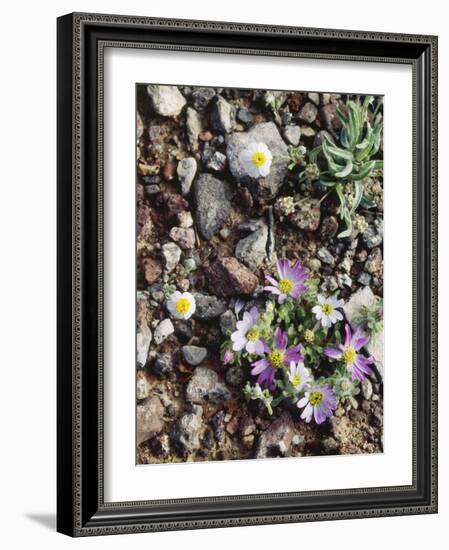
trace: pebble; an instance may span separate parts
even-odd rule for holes
[[[238,111],[237,116],[238,120],[246,124],[251,123],[254,117],[254,116],[250,111],[250,110],[244,107],[240,107]]]
[[[136,397],[139,401],[145,399],[149,397],[151,391],[151,387],[144,369],[138,369],[136,375]]]
[[[307,102],[301,109],[299,113],[299,118],[305,122],[309,124],[310,124],[315,121],[316,117],[317,117],[318,111],[317,107],[312,103],[311,102]]]
[[[226,166],[227,160],[226,155],[218,151],[215,151],[206,163],[207,168],[211,170],[216,172],[220,172],[223,171]]]
[[[242,367],[236,365],[231,367],[227,370],[225,378],[227,383],[232,386],[241,386],[245,378],[245,374]]]
[[[162,253],[164,260],[164,269],[166,273],[170,273],[175,269],[178,264],[180,260],[182,251],[180,247],[176,244],[172,242],[166,243],[162,246]]]
[[[147,85],[147,92],[150,97],[154,111],[160,115],[170,117],[179,115],[181,111],[186,103],[186,101],[184,97],[176,86],[158,85]]]
[[[284,136],[289,143],[294,146],[298,146],[299,144],[300,139],[301,135],[301,129],[299,126],[295,125],[287,125],[284,131]]]
[[[206,274],[210,286],[218,296],[229,296],[245,294],[252,294],[255,290],[258,284],[258,279],[254,273],[233,257],[219,257],[211,264]]]
[[[188,228],[192,226],[193,224],[193,220],[192,215],[190,211],[182,211],[177,214],[177,222],[180,228]]]
[[[186,345],[181,348],[184,360],[191,366],[196,366],[203,362],[207,355],[207,349],[199,346]]]
[[[233,125],[233,109],[232,105],[225,100],[222,96],[217,96],[212,105],[210,116],[210,120],[213,128],[217,131],[223,133],[228,133],[232,131]]]
[[[335,259],[333,255],[329,252],[327,248],[323,247],[318,250],[317,255],[319,259],[323,262],[328,265],[333,266],[335,265]]]
[[[161,344],[164,340],[174,333],[174,327],[172,322],[170,319],[166,318],[159,323],[156,327],[154,333],[154,340],[157,345]]]
[[[196,367],[195,371],[186,388],[186,399],[191,402],[198,403],[210,402],[214,403],[218,403],[224,400],[230,399],[232,395],[224,383],[220,382],[219,378],[216,372],[210,369],[202,367]]]
[[[197,163],[194,157],[189,157],[182,160],[178,163],[177,169],[177,173],[181,186],[181,192],[183,196],[187,195],[190,191],[197,169]]]
[[[161,432],[164,426],[163,416],[164,412],[164,408],[160,400],[157,396],[153,396],[137,404],[136,422],[137,426],[137,442],[138,446],[142,442],[146,441],[155,435]]]
[[[171,239],[177,243],[182,249],[187,250],[193,249],[195,245],[195,233],[193,229],[189,228],[174,227],[170,231],[169,235]]]
[[[195,181],[193,185],[193,195],[195,207],[194,217],[198,230],[205,239],[210,240],[222,227],[228,219],[231,213],[231,205],[230,198],[232,195],[232,189],[229,183],[218,179],[207,173],[202,173]]]
[[[183,415],[173,426],[170,436],[172,441],[177,448],[184,454],[196,451],[200,448],[200,435],[203,424],[202,423],[203,410],[201,406],[197,405],[192,405],[192,411]]]
[[[374,223],[369,225],[362,238],[367,248],[373,248],[380,245],[383,241],[383,220],[380,218],[375,218]]]
[[[235,331],[237,321],[235,315],[233,311],[229,309],[222,313],[220,317],[220,327],[221,331],[224,336],[228,336]]]
[[[363,397],[367,400],[370,400],[373,395],[373,387],[371,381],[367,378],[366,378],[362,381],[361,385]]]
[[[288,412],[283,412],[280,417],[273,421],[265,431],[260,435],[255,457],[256,458],[269,458],[287,456],[291,446],[294,433],[294,425],[291,416]]]
[[[235,256],[244,263],[251,269],[255,270],[263,264],[267,254],[268,227],[264,220],[261,220],[256,230],[249,235],[238,242],[235,249]]]
[[[369,286],[371,283],[372,278],[370,274],[365,272],[362,272],[358,275],[357,280],[360,284],[361,284],[365,286]]]
[[[192,93],[192,102],[195,109],[200,112],[204,111],[207,107],[212,99],[215,95],[215,89],[208,87],[201,87],[195,89]]]
[[[224,312],[226,308],[225,303],[215,296],[211,296],[198,293],[194,293],[194,296],[196,304],[196,309],[193,317],[200,320],[209,321],[218,317]]]
[[[173,354],[169,353],[158,353],[154,362],[152,366],[152,371],[158,376],[167,376],[173,372],[174,368],[174,359]]]
[[[186,131],[191,151],[194,152],[198,150],[199,143],[198,142],[199,137],[203,130],[201,117],[195,109],[188,107],[186,114]]]

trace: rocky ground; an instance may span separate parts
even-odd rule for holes
[[[352,404],[339,405],[331,420],[320,426],[301,422],[297,407],[280,406],[271,417],[257,401],[247,402],[241,390],[251,375],[240,367],[222,365],[219,346],[235,327],[234,303],[237,297],[254,298],[259,294],[276,255],[301,261],[311,275],[321,279],[321,290],[329,295],[337,291],[346,302],[344,313],[350,323],[383,292],[383,206],[363,212],[367,226],[344,240],[336,237],[339,231],[338,206],[333,195],[325,196],[306,183],[298,187],[296,170],[289,170],[288,145],[312,147],[322,142],[324,133],[337,140],[340,124],[335,108],[348,98],[334,94],[271,92],[245,90],[142,85],[138,87],[137,144],[137,463],[167,462],[382,452],[383,402],[383,333],[372,340],[370,352],[376,359],[376,370],[362,385],[362,391]],[[239,154],[252,140],[266,143],[274,156],[269,176],[253,180],[244,173]],[[163,304],[168,285],[193,294],[197,305],[193,317],[185,321],[172,319]],[[365,182],[377,194],[382,193],[381,182]]]

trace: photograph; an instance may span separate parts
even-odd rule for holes
[[[383,453],[384,332],[383,303],[383,215],[384,211],[383,160],[384,96],[330,91],[247,89],[138,82],[136,86],[136,179],[122,185],[136,185],[136,465],[188,462],[286,458]]]

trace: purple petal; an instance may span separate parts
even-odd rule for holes
[[[274,389],[275,385],[274,380],[276,372],[276,370],[270,367],[266,369],[258,376],[257,381],[261,386],[263,385],[267,387],[269,390]],[[254,374],[253,371],[252,374]]]
[[[280,290],[276,287],[272,286],[266,286],[265,288],[264,286],[264,291],[267,291],[277,295],[281,294]]]
[[[351,343],[352,345],[356,350],[357,351],[368,344],[370,337],[364,333],[364,332],[361,327],[357,327],[353,335],[352,334]]]
[[[291,362],[302,362],[305,358],[301,355],[301,351],[302,347],[299,343],[299,345],[293,346],[289,348],[286,352],[284,360],[284,364],[288,365]]]
[[[267,347],[268,347],[263,340],[258,340],[254,342],[253,341],[255,353],[261,355],[265,352]]]
[[[313,407],[308,403],[301,414],[301,418],[307,423],[309,423],[311,421],[313,414]]]
[[[326,416],[324,410],[325,409],[321,406],[314,408],[314,417],[317,424],[321,424],[322,423],[326,420]]]
[[[252,354],[256,353],[256,342],[252,341],[248,341],[245,348],[248,353]]]
[[[284,278],[284,272],[285,260],[280,260],[278,259],[276,263],[277,265],[277,269],[279,276],[281,279]]]
[[[342,351],[334,348],[325,348],[324,353],[326,356],[335,359],[340,359],[342,355]]]
[[[287,298],[287,294],[281,294],[283,293],[279,294],[278,299],[278,303],[280,304],[284,303]]]
[[[277,327],[275,333],[274,340],[276,349],[283,351],[286,349],[287,343],[287,333],[284,331],[279,327]]]
[[[268,368],[270,368],[270,366],[269,362],[267,358],[263,358],[252,363],[252,367],[251,374],[256,375]]]
[[[346,324],[345,327],[345,335],[344,346],[346,347],[350,345],[352,336],[351,328],[350,328],[349,324]]]
[[[259,312],[256,306],[254,306],[250,309],[249,314],[253,324],[259,319]]]
[[[276,287],[278,285],[278,281],[272,277],[267,275],[265,277],[266,281],[267,280],[273,285]]]

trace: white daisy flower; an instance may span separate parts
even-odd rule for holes
[[[195,298],[190,292],[186,292],[174,291],[168,298],[166,302],[166,306],[171,315],[176,318],[185,320],[190,318],[195,311],[196,307]]]
[[[336,308],[341,308],[344,304],[344,301],[340,299],[339,301],[336,296],[326,297],[319,294],[317,298],[318,298],[318,304],[312,308],[312,311],[315,315],[316,319],[320,322],[323,327],[328,328],[337,322],[343,319],[343,315]]]
[[[269,149],[265,143],[260,143],[252,142],[240,155],[240,160],[247,174],[251,177],[255,178],[264,177],[268,175],[270,171],[272,160],[272,155]]]
[[[289,370],[288,375],[289,380],[294,387],[297,392],[300,392],[305,386],[311,382],[312,377],[309,371],[302,362],[294,363],[296,362],[290,362],[290,366]]]

